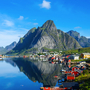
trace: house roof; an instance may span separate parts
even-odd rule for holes
[[[79,85],[78,82],[63,82],[62,85],[63,83],[63,88],[67,88],[65,87],[70,88],[72,87],[74,89],[79,89]]]
[[[79,55],[69,55],[75,57],[79,57]]]

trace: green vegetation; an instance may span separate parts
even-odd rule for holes
[[[30,30],[33,34],[35,32],[36,28],[35,27]]]
[[[63,51],[62,54],[74,54],[79,53],[77,54],[86,53],[90,53],[90,47],[86,47],[88,48],[83,48],[72,50]]]
[[[75,54],[88,53],[86,52],[90,53],[90,47],[86,47],[88,48],[82,48],[74,50],[72,50],[62,51],[62,54]],[[13,53],[12,54],[16,55],[23,54],[21,55],[26,55],[30,53],[30,52],[37,51],[38,51],[38,48],[33,48],[29,49],[25,49],[19,52],[17,51],[19,50],[13,50],[9,51]],[[58,52],[59,54],[60,50],[58,49],[51,49],[44,47],[43,46],[42,50],[50,53],[53,52]],[[85,60],[79,60],[80,61],[88,61],[84,59]],[[73,60],[75,61],[73,62],[77,62],[78,60]]]
[[[77,62],[84,61],[88,61],[88,59],[86,60],[87,59],[82,59],[80,60],[70,60],[73,62]]]
[[[74,79],[76,80],[74,81],[81,83],[83,84],[80,84],[80,90],[90,90],[90,70],[84,70],[82,74]]]
[[[20,43],[23,43],[24,38],[20,38]]]
[[[25,49],[20,51],[20,53],[18,50],[14,51],[16,50],[12,50],[7,54],[10,55],[30,55],[30,53],[38,50],[37,48],[33,48],[29,49]]]
[[[83,73],[77,77],[76,76],[75,81],[80,83],[80,90],[90,90],[90,72],[89,68],[90,68],[89,65],[87,70],[83,70]],[[90,59],[85,60],[85,59],[81,60],[78,60],[79,61],[85,61],[89,63],[90,63]],[[76,60],[76,61],[77,61],[77,60]]]
[[[53,52],[59,52],[61,50],[55,49],[50,49],[45,47],[41,48],[45,51],[50,52],[48,53]]]

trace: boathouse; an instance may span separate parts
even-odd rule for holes
[[[79,56],[77,55],[70,55],[68,58],[68,59],[79,60]]]

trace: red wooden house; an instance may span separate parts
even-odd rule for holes
[[[67,55],[66,58],[67,58],[71,55]]]
[[[77,67],[72,67],[72,71],[79,70],[81,68]]]
[[[75,80],[75,75],[67,75],[67,80],[71,81],[74,80]]]
[[[51,87],[42,87],[39,89],[44,90],[51,90]]]
[[[77,71],[72,71],[71,74],[74,75],[75,75],[75,77],[80,75],[81,74]]]
[[[65,58],[65,60],[63,60],[67,63],[70,63],[72,61],[69,59]]]
[[[71,65],[68,65],[68,68],[71,68]]]
[[[67,90],[65,88],[53,87],[54,88],[48,87],[42,87],[39,89],[44,90]]]

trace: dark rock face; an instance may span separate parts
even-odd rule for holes
[[[87,38],[83,36],[80,37],[80,34],[77,32],[72,30],[66,33],[68,34],[77,40],[79,44],[83,47],[90,47],[90,39]]]
[[[30,30],[28,32],[22,39],[21,37],[18,43],[14,49],[12,49],[16,51],[17,50],[19,51],[28,49],[35,48],[40,51],[43,47],[45,47],[51,49],[67,50],[72,49],[76,49],[81,47],[77,41],[66,33],[65,33],[62,31],[57,29],[53,21],[51,20],[49,20],[45,22],[42,26],[43,27],[33,28]]]

